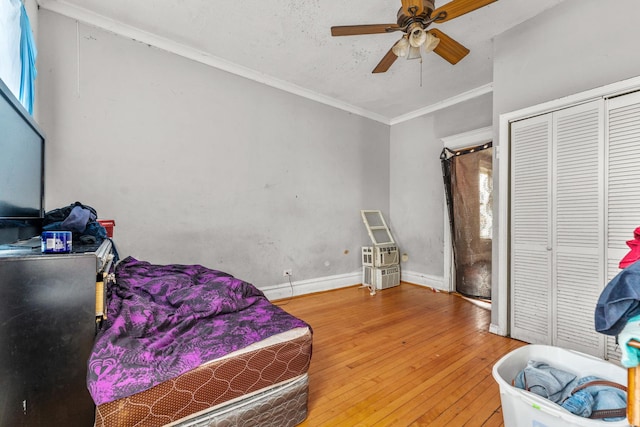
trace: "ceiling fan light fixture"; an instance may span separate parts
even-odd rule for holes
[[[409,52],[410,45],[409,42],[405,36],[396,42],[392,48],[392,52],[398,57],[406,57]]]
[[[420,27],[416,27],[411,30],[409,37],[409,44],[413,47],[419,47],[426,41],[427,37],[427,33],[424,29]]]
[[[421,59],[420,48],[419,46],[417,47],[410,46],[409,51],[407,57],[408,60],[413,59]]]
[[[428,53],[429,52],[433,51],[438,45],[440,43],[440,39],[435,36],[429,32],[427,32],[426,35],[426,39],[423,45],[424,50]]]
[[[385,73],[400,56],[409,59],[421,59],[423,45],[425,53],[432,51],[450,64],[455,65],[471,51],[441,31],[434,29],[427,31],[431,24],[437,24],[445,22],[474,11],[497,1],[498,0],[444,0],[445,5],[436,8],[433,0],[401,0],[402,7],[397,11],[395,24],[372,24],[331,26],[331,36],[351,36],[369,34],[388,34],[392,32],[402,32],[402,39],[398,40],[388,51],[372,71],[372,73]]]

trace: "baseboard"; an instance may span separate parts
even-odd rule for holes
[[[499,325],[492,323],[491,323],[489,327],[489,332],[494,334],[502,336],[507,336],[506,331],[502,330]]]
[[[272,286],[260,288],[265,294],[269,300],[275,300],[288,298],[296,296],[336,289],[357,285],[362,283],[362,271],[357,272],[297,281],[287,282]],[[434,276],[416,272],[401,270],[401,281],[422,286],[431,288],[436,290],[448,292],[449,290],[445,289],[443,277]]]
[[[267,287],[261,287],[260,290],[263,291],[269,300],[275,300],[289,298],[293,296],[297,296],[347,287],[357,285],[362,283],[362,271],[339,275],[329,276],[311,279],[290,282]]]
[[[401,270],[401,281],[418,285],[427,287],[441,291],[448,292],[449,290],[444,285],[444,278],[440,276],[434,276],[412,271]]]

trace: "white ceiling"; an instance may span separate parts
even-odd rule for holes
[[[386,73],[372,74],[372,70],[399,37],[400,33],[331,37],[330,27],[337,25],[378,24],[394,23],[401,0],[256,0],[245,3],[233,0],[38,0],[40,6],[71,17],[249,78],[387,123],[394,123],[431,109],[491,91],[493,55],[492,38],[564,0],[500,0],[485,7],[447,22],[433,25],[470,49],[471,53],[456,65],[452,65],[433,53],[422,56],[424,61],[398,59]],[[450,1],[436,1],[436,8]]]

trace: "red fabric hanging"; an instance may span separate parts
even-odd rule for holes
[[[640,227],[637,227],[634,231],[634,239],[626,242],[630,249],[629,253],[626,254],[622,259],[619,264],[619,268],[623,269],[627,267],[640,259]]]

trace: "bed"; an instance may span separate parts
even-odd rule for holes
[[[223,272],[196,265],[155,265],[129,257],[117,264],[115,273],[116,279],[108,288],[107,318],[103,327],[98,333],[88,365],[87,386],[96,406],[95,426],[100,427],[123,426],[295,426],[307,418],[308,370],[311,357],[312,331],[308,324],[269,302],[262,292],[252,285]]]

